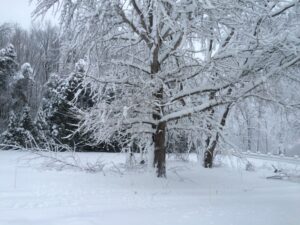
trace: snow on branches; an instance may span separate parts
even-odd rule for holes
[[[96,105],[82,113],[80,128],[86,133],[92,131],[94,137],[98,142],[116,139],[124,144],[137,143],[143,147],[151,141],[154,153],[153,164],[157,169],[157,174],[160,178],[165,176],[166,137],[170,134],[182,134],[192,131],[196,133],[194,143],[206,136],[206,146],[212,155],[230,108],[258,90],[272,79],[282,77],[299,64],[299,35],[296,31],[300,28],[297,19],[298,0],[285,5],[272,1],[267,4],[262,1],[254,1],[214,0],[210,1],[178,0],[163,1],[159,0],[118,0],[110,1],[82,0],[80,1],[61,1],[63,11],[61,22],[67,28],[63,34],[68,36],[67,49],[88,56],[88,67],[84,83],[87,87],[95,89]],[[35,13],[40,16],[60,1],[39,0]]]

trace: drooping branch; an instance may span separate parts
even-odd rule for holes
[[[193,114],[202,112],[213,107],[214,107],[230,103],[235,100],[231,99],[233,100],[214,99],[214,100],[209,101],[198,106],[190,107],[171,113],[162,117],[160,121],[161,122],[168,122],[180,119],[193,115]]]
[[[292,1],[283,6],[271,13],[271,16],[274,17],[278,16],[285,12],[287,10],[295,6],[300,2],[300,0],[296,0]]]
[[[226,47],[230,42],[230,41],[234,35],[235,31],[235,28],[232,28],[231,31],[224,41],[221,46],[222,46],[222,48]]]
[[[226,89],[227,88],[233,84],[231,83],[229,84],[222,85],[209,87],[203,88],[197,88],[188,90],[177,95],[170,99],[168,102],[173,102],[181,99],[185,97],[196,95],[202,94],[210,92],[215,92]]]

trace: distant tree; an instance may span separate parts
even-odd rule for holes
[[[50,74],[59,70],[60,50],[60,41],[57,27],[53,26],[49,21],[41,24],[34,24],[29,31],[24,29],[17,24],[4,24],[0,25],[0,47],[12,43],[14,47],[16,54],[15,60],[21,64],[30,63],[32,67],[32,70],[36,85],[34,87],[31,91],[33,93],[29,96],[29,100],[33,113],[36,112],[41,100],[42,92],[42,88],[49,78]]]
[[[26,63],[21,66],[21,70],[20,71],[16,73],[11,82],[11,89],[12,103],[12,107],[11,109],[17,114],[21,112],[26,105],[30,105],[29,102],[30,96],[32,91],[34,87],[33,69],[32,69],[30,63]]]
[[[9,44],[5,49],[1,49],[0,52],[0,76],[0,81],[1,89],[8,89],[9,83],[9,78],[11,78],[16,72],[18,64],[17,64],[15,60],[17,55],[16,54],[14,46],[11,44]]]
[[[9,116],[9,112],[11,108],[11,91],[10,86],[11,82],[17,71],[18,65],[16,61],[16,53],[13,45],[9,44],[6,48],[0,50],[0,106],[1,104],[0,111],[0,131],[4,129],[9,124],[7,124]]]
[[[13,32],[13,25],[8,23],[2,23],[4,24],[0,24],[0,48],[4,47],[5,46],[10,42],[11,36]]]

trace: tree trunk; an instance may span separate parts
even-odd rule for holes
[[[165,164],[166,154],[165,148],[166,130],[166,122],[162,122],[152,126],[153,129],[155,129],[155,133],[153,134],[154,152],[154,156],[153,165],[156,169],[157,175],[159,177],[166,177],[166,168]],[[163,112],[163,107],[155,106],[154,110],[155,112],[153,115],[153,119],[157,121],[159,121]],[[162,100],[163,96],[163,88],[160,88],[154,95],[155,99],[159,102]]]
[[[207,168],[212,168],[213,161],[213,157],[215,149],[216,148],[219,136],[219,134],[217,133],[215,138],[210,145],[209,145],[204,154],[204,167]]]
[[[211,133],[209,133],[207,139],[205,141],[206,145],[206,149],[204,153],[204,156],[203,161],[204,159],[204,164],[203,164],[205,168],[211,168],[213,159],[213,153],[214,149],[212,149],[212,153],[210,148],[212,140],[211,142],[211,138],[212,139]],[[209,115],[210,119],[212,119],[214,115],[214,111],[215,112],[213,108],[212,108],[210,109],[209,110]],[[209,95],[209,99],[211,100],[215,98],[215,92],[211,92]],[[207,126],[208,130],[212,131],[212,124],[209,123]],[[215,141],[214,139],[213,144]]]
[[[204,154],[204,160],[203,158],[204,163],[204,167],[207,168],[212,168],[213,162],[213,158],[216,147],[218,143],[219,137],[219,133],[217,132],[214,138],[214,140],[212,140],[212,137],[209,137],[206,141],[207,147]],[[226,108],[222,116],[221,122],[220,124],[222,129],[225,126],[227,117],[229,113],[230,107],[231,105],[229,104]]]
[[[162,122],[152,126],[152,128],[156,131],[153,135],[154,151],[154,156],[153,165],[156,169],[157,177],[166,177],[166,153],[165,149],[166,129],[166,122]],[[157,105],[161,105],[163,98],[163,87],[162,87],[152,94],[157,104],[154,108],[154,112],[155,112],[152,116],[155,121],[159,121],[161,119],[161,115],[163,115],[163,107]],[[153,78],[160,70],[160,64],[158,60],[158,54],[159,46],[157,46],[154,51],[153,54],[153,61],[151,65],[151,74]]]
[[[163,123],[159,123],[157,127],[156,132],[154,135],[154,166],[156,169],[157,177],[166,177],[166,155],[165,146],[166,128],[166,124],[164,121]]]

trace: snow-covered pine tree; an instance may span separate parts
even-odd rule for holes
[[[6,149],[7,148],[11,148],[12,145],[19,148],[35,147],[35,143],[38,139],[38,134],[35,126],[34,125],[32,118],[30,114],[30,107],[28,106],[24,106],[22,112],[17,115],[12,111],[11,111],[9,119],[9,124],[7,130],[3,132],[0,138],[2,144],[7,145]]]
[[[50,143],[55,144],[55,140],[51,137],[56,136],[53,132],[53,127],[51,122],[49,118],[51,118],[54,113],[53,112],[56,107],[54,103],[59,101],[58,100],[58,96],[57,89],[61,81],[60,77],[56,74],[52,73],[54,74],[51,74],[48,81],[44,86],[43,98],[42,99],[41,105],[39,109],[37,114],[37,118],[35,123],[38,130],[42,138],[42,144],[46,142]]]
[[[18,64],[17,64],[15,60],[17,55],[16,54],[14,47],[12,44],[10,44],[5,48],[0,50],[0,84],[2,88],[7,87],[7,83],[8,77],[9,77],[13,76],[17,69]]]
[[[70,74],[68,78],[62,80],[59,76],[52,74],[48,82],[46,83],[43,101],[39,111],[36,123],[38,128],[42,133],[44,137],[44,141],[54,144],[64,144],[68,146],[76,148],[78,150],[84,150],[88,142],[88,136],[77,131],[79,120],[78,116],[81,108],[91,107],[93,103],[92,97],[88,91],[84,89],[82,84],[85,73],[85,64],[84,60],[80,60],[77,64],[74,72]]]
[[[9,44],[7,48],[0,50],[0,97],[1,111],[0,120],[4,121],[0,127],[1,129],[6,131],[1,134],[1,142],[8,145],[15,145],[21,147],[29,147],[33,136],[37,139],[37,134],[33,125],[28,98],[32,89],[34,81],[33,80],[33,71],[29,63],[22,64],[20,71],[17,71],[18,65],[15,61],[16,55],[13,45]],[[4,124],[6,120],[9,124]]]
[[[30,106],[30,96],[32,92],[34,85],[33,70],[30,64],[29,63],[25,63],[21,66],[21,70],[17,73],[15,75],[12,80],[11,85],[10,83],[12,102],[12,110],[17,114],[18,114],[22,112],[24,107],[27,106],[31,107]]]
[[[0,131],[4,131],[8,124],[7,123],[9,116],[9,114],[11,103],[10,89],[9,86],[13,76],[15,75],[18,67],[18,65],[15,60],[16,58],[16,53],[13,45],[9,44],[6,48],[0,50],[0,106],[1,104],[0,111]]]
[[[16,144],[16,140],[14,140],[17,136],[18,138],[18,130],[17,132],[18,123],[16,115],[11,111],[9,116],[9,120],[8,127],[6,131],[2,133],[0,137],[1,143],[6,144],[10,144],[14,145]],[[17,142],[19,142],[18,140]]]

